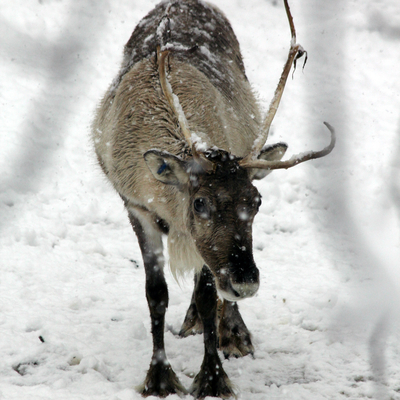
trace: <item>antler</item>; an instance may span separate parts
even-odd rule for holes
[[[296,67],[296,62],[305,52],[306,56],[305,63],[307,60],[307,54],[300,44],[296,44],[296,33],[288,1],[284,0],[285,9],[287,14],[291,32],[291,45],[286,63],[283,70],[272,100],[259,137],[255,140],[252,151],[243,159],[238,163],[243,167],[251,168],[250,167],[267,169],[288,168],[292,167],[300,163],[311,159],[323,157],[331,152],[335,144],[335,136],[334,129],[327,123],[325,123],[331,133],[331,144],[319,152],[311,152],[295,156],[286,161],[278,161],[274,162],[257,159],[267,139],[270,127],[277,111],[292,64]]]
[[[289,160],[283,161],[270,161],[257,159],[255,160],[249,160],[243,159],[238,163],[244,168],[255,168],[272,170],[277,169],[287,169],[309,160],[323,157],[329,154],[333,150],[336,141],[335,130],[329,123],[325,122],[324,123],[329,130],[331,134],[331,141],[329,145],[322,150],[315,152],[313,151],[305,153],[292,156]]]
[[[184,137],[189,146],[193,148],[193,144],[191,139],[191,135],[186,118],[183,111],[178,98],[173,92],[170,84],[168,81],[166,72],[165,63],[166,58],[169,54],[168,50],[160,52],[160,47],[157,48],[158,68],[160,82],[163,92],[166,97],[169,104],[178,120]]]
[[[198,152],[193,142],[187,119],[186,118],[178,97],[173,93],[172,88],[167,78],[166,67],[166,57],[169,55],[170,51],[166,50],[162,52],[160,46],[158,46],[157,51],[158,68],[160,83],[164,94],[173,112],[178,120],[184,138],[191,149],[193,157],[202,168],[207,172],[214,170],[214,164],[206,158],[203,154]]]
[[[285,64],[279,81],[265,119],[259,137],[255,140],[252,151],[243,159],[243,163],[247,163],[251,160],[256,159],[264,145],[267,139],[270,127],[278,109],[280,102],[292,64],[295,66],[296,60],[302,56],[305,52],[301,45],[296,43],[296,33],[293,20],[287,0],[284,0],[284,3],[291,31],[291,45],[286,63]]]

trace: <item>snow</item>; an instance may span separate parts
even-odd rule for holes
[[[329,156],[282,171],[275,171],[257,184],[264,201],[254,223],[254,256],[261,273],[261,286],[257,295],[238,304],[253,337],[256,356],[222,362],[227,373],[238,389],[238,399],[400,399],[399,290],[400,286],[399,259],[399,143],[400,63],[399,40],[400,6],[398,0],[339,0],[332,2],[305,0],[290,3],[299,43],[308,51],[308,62],[303,72],[298,71],[288,82],[267,143],[289,142],[288,155],[323,148],[326,138],[322,120],[331,123],[337,131],[337,146]],[[137,22],[155,5],[157,1],[37,1],[17,0],[1,4],[0,98],[1,102],[0,167],[0,311],[0,398],[40,400],[49,399],[131,400],[141,398],[133,389],[143,381],[152,351],[150,324],[144,290],[144,273],[140,251],[120,200],[97,166],[89,138],[89,127],[96,105],[119,69],[123,47]],[[249,0],[215,0],[215,4],[227,14],[239,39],[248,75],[266,111],[277,83],[290,46],[290,32],[282,3],[273,1]],[[177,284],[167,269],[170,297],[165,338],[168,359],[184,385],[188,388],[201,365],[203,350],[202,337],[176,338],[192,293],[191,277]]]

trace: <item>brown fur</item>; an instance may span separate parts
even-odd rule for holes
[[[218,291],[226,300],[219,327],[220,345],[226,355],[242,356],[253,352],[250,336],[236,305],[227,302],[251,296],[257,291],[259,283],[258,271],[253,260],[251,227],[260,203],[260,196],[250,179],[266,175],[240,167],[238,161],[250,152],[261,128],[260,111],[245,72],[237,40],[227,19],[218,9],[199,0],[162,2],[139,23],[126,46],[120,71],[99,105],[92,127],[92,135],[98,160],[103,170],[126,204],[132,226],[138,237],[146,273],[146,294],[151,315],[154,352],[145,382],[140,391],[144,396],[153,395],[164,397],[171,393],[184,394],[185,390],[166,360],[163,339],[165,311],[168,305],[168,292],[163,273],[164,261],[161,234],[167,232],[171,268],[175,274],[194,268],[197,274],[195,289],[183,336],[195,325],[203,328],[206,351],[201,371],[195,379],[192,391],[195,397],[215,396],[228,397],[235,395],[217,354],[216,300]],[[204,172],[193,156],[189,144],[184,140],[178,121],[161,87],[157,59],[157,47],[170,51],[167,68],[168,81],[178,99],[188,122],[189,130],[202,141],[204,156],[213,166],[212,170]],[[283,144],[270,149],[272,159],[280,159],[287,148]]]
[[[117,91],[109,90],[100,105],[93,126],[93,136],[97,155],[109,178],[119,193],[134,203],[154,211],[167,222],[181,220],[181,207],[177,210],[171,206],[184,202],[184,195],[174,188],[163,185],[154,179],[143,158],[144,153],[152,148],[158,148],[186,158],[187,146],[182,137],[176,120],[161,90],[154,58],[144,60],[133,67],[124,77]],[[248,82],[243,81],[243,92],[240,106],[234,107],[221,95],[203,74],[191,66],[178,62],[173,62],[170,80],[174,92],[179,98],[191,130],[203,138],[209,146],[216,146],[241,158],[249,152],[259,129],[259,118],[252,118],[248,115],[259,115]],[[181,229],[185,230],[184,221],[180,221]],[[150,204],[148,199],[154,199]],[[253,107],[248,106],[253,102]]]

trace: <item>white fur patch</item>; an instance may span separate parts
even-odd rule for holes
[[[168,248],[171,272],[177,281],[179,276],[180,277],[185,275],[188,272],[193,270],[200,271],[205,263],[204,261],[198,252],[191,236],[183,232],[179,232],[175,230],[170,230],[168,237]]]

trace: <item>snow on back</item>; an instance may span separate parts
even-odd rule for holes
[[[202,45],[204,46],[200,46],[200,52],[206,56],[210,62],[215,64],[216,62],[215,56],[212,54],[206,45]]]
[[[161,51],[167,50],[174,51],[182,52],[189,51],[190,49],[190,48],[179,43],[169,42],[161,47]]]
[[[162,18],[158,26],[156,31],[156,35],[158,40],[158,43],[163,43],[163,37],[165,33],[168,28],[169,23],[169,19],[165,17],[166,18]]]

